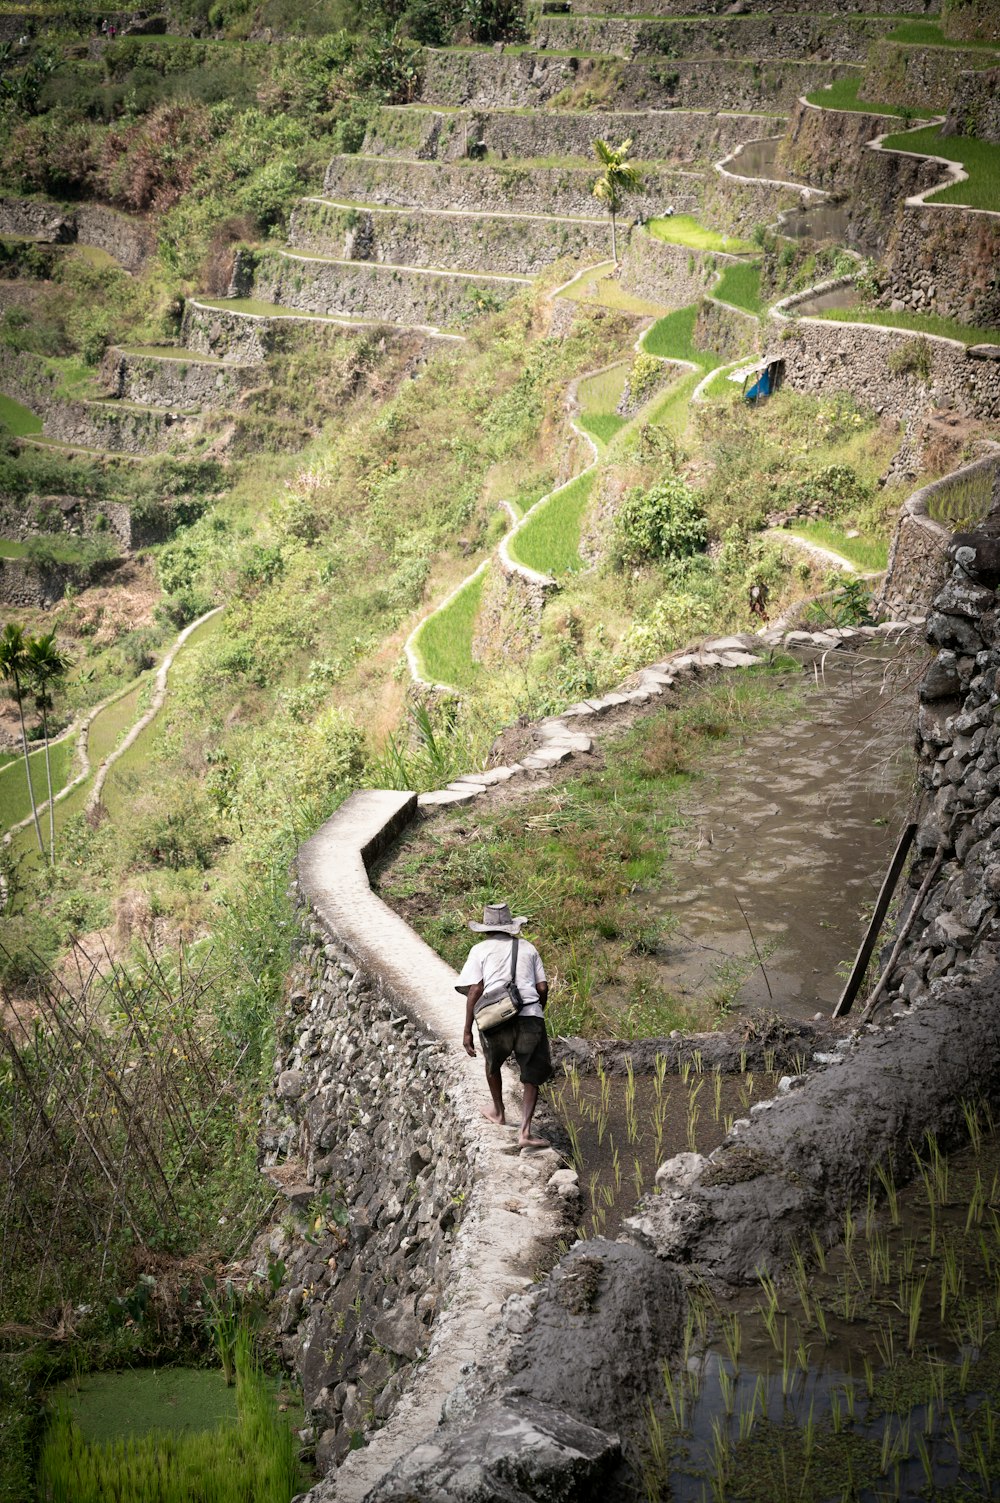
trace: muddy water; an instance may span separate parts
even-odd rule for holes
[[[916,666],[874,654],[826,659],[824,685],[808,687],[802,714],[780,728],[752,735],[738,752],[708,768],[684,808],[685,828],[672,847],[669,888],[640,895],[645,913],[666,922],[659,977],[666,988],[680,997],[726,996],[737,1009],[768,1007],[797,1018],[829,1011],[837,999],[889,861],[904,818],[911,776],[909,751]],[[763,954],[763,968],[756,963],[753,940]]]
[[[814,316],[828,311],[857,307],[859,300],[856,288],[852,285],[832,289],[795,305],[795,315]],[[859,319],[863,317],[859,310]]]
[[[810,207],[791,210],[780,217],[780,233],[788,238],[801,241],[808,240],[846,244],[850,237],[850,212],[847,203],[821,203]]]
[[[771,180],[806,184],[804,180],[777,163],[777,153],[783,137],[775,137],[746,143],[740,152],[725,163],[725,170],[735,176],[749,178],[762,178]]]

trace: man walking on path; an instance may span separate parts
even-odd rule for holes
[[[486,937],[472,947],[455,988],[467,997],[463,1045],[470,1057],[476,1054],[472,1030],[475,1006],[484,995],[488,1001],[501,996],[511,980],[513,940],[517,938],[516,974],[513,979],[523,1003],[518,1013],[506,1022],[479,1034],[493,1107],[483,1109],[484,1118],[497,1125],[506,1124],[501,1067],[513,1053],[519,1066],[523,1097],[519,1144],[522,1148],[541,1148],[549,1146],[546,1140],[531,1134],[531,1125],[537,1103],[539,1087],[554,1076],[544,1016],[548,987],[543,965],[534,945],[518,937],[526,917],[512,918],[508,904],[486,905],[482,923],[470,922],[469,929]]]

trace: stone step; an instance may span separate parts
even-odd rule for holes
[[[604,220],[506,215],[469,215],[440,210],[406,209],[339,204],[327,199],[310,198],[301,201],[292,214],[289,230],[289,248],[356,262],[378,262],[505,274],[536,274],[564,255],[596,261],[607,255],[608,229]]]
[[[537,214],[594,219],[594,164],[565,167],[483,164],[466,160],[448,163],[406,161],[349,155],[334,158],[327,170],[323,194],[324,198],[399,207],[412,207],[465,212],[476,217],[484,211],[501,214]],[[688,213],[691,204],[700,201],[704,175],[654,166],[643,166],[644,189],[629,198],[629,214],[655,215],[670,203]]]
[[[283,252],[258,259],[254,275],[254,294],[272,303],[312,313],[360,316],[371,319],[423,326],[456,327],[483,313],[499,307],[530,284],[527,278],[423,269],[374,262],[340,261]]]
[[[276,304],[266,304],[247,299],[189,299],[186,304],[181,333],[186,347],[195,351],[215,355],[244,366],[263,363],[279,341],[286,342],[288,337],[327,341],[356,337],[364,339],[373,327],[392,328],[392,324],[384,320],[331,317]],[[452,342],[462,336],[424,331],[424,341]],[[412,325],[399,326],[400,336],[412,337]]]
[[[802,95],[827,84],[849,71],[844,65],[826,61],[767,63],[749,66],[744,59],[706,58],[636,59],[592,58],[537,51],[495,51],[490,48],[424,49],[421,101],[429,106],[486,108],[589,105],[595,94],[608,111],[638,111],[679,109],[746,112],[789,112]]]
[[[740,142],[779,132],[785,124],[783,116],[707,111],[642,111],[481,109],[444,111],[412,106],[386,106],[375,112],[361,148],[364,155],[415,160],[455,161],[485,153],[503,159],[575,158],[582,162],[592,161],[594,138],[618,141],[631,137],[635,159],[673,165],[707,165],[732,151]]]
[[[881,17],[849,15],[814,15],[805,10],[779,17],[764,15],[731,15],[711,17],[650,19],[611,14],[595,15],[538,15],[533,28],[532,44],[539,49],[633,58],[643,55],[690,59],[720,57],[774,61],[803,60],[819,55],[838,62],[864,64],[871,43],[885,35],[885,22]]]

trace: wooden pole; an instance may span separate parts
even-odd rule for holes
[[[900,875],[917,830],[917,823],[911,822],[904,827],[888,870],[882,884],[869,926],[858,952],[851,972],[833,1012],[833,1018],[845,1016],[850,1010],[860,988]]]

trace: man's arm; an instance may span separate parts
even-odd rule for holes
[[[466,1013],[463,1040],[463,1045],[467,1054],[475,1058],[476,1054],[472,1031],[475,1005],[483,994],[484,986],[483,982],[478,982],[470,986],[466,998]]]
[[[549,990],[547,981],[540,981],[536,983],[536,988],[540,1004],[544,1010],[547,1000]]]

